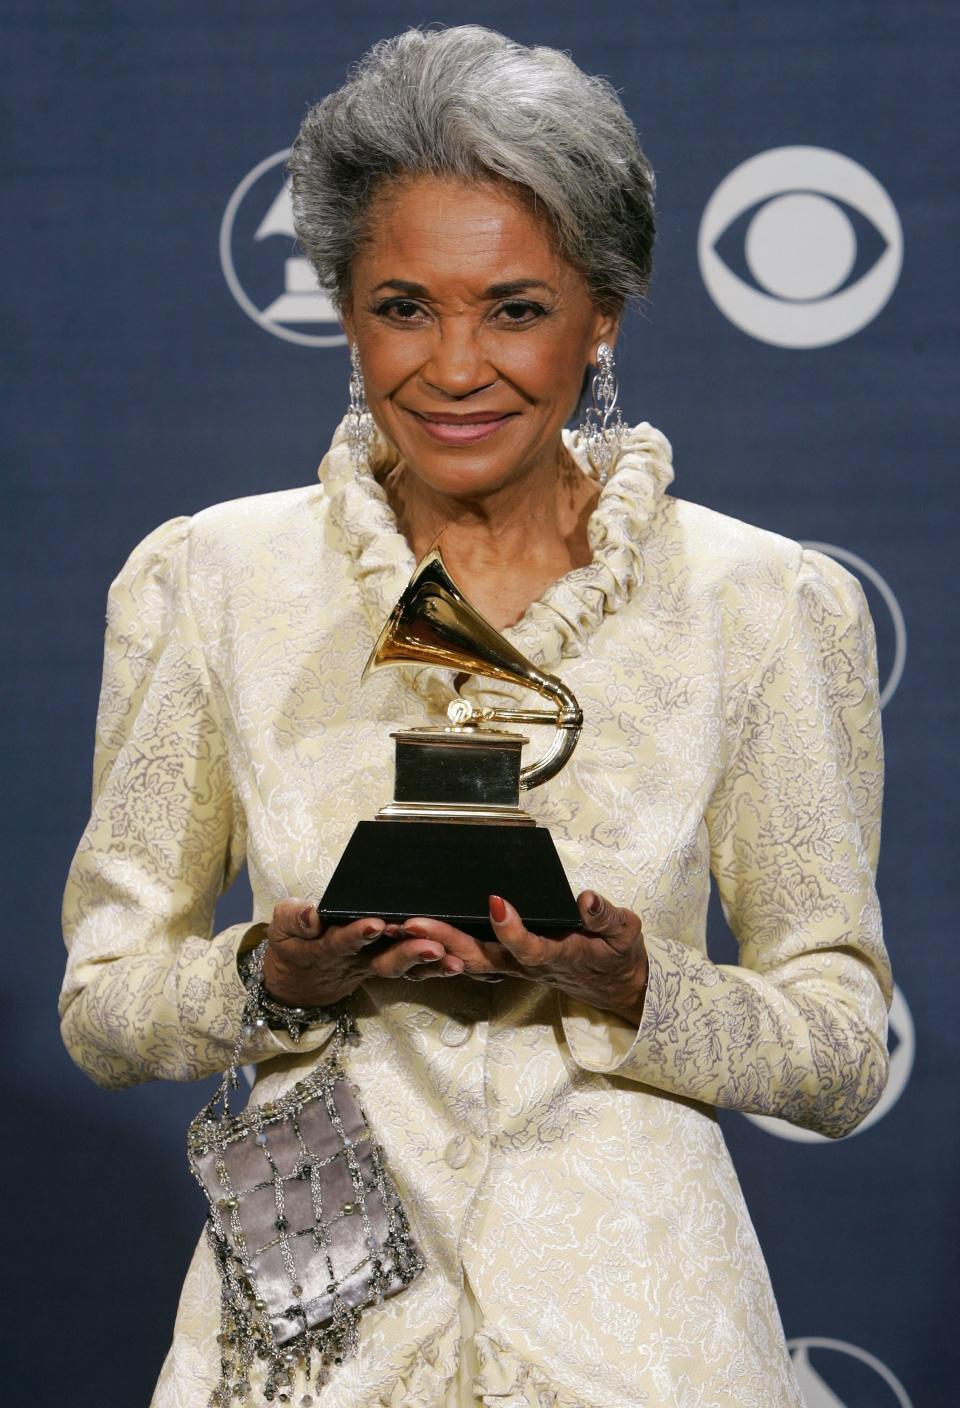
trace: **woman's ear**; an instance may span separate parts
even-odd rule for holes
[[[597,351],[600,344],[605,342],[613,350],[619,333],[620,321],[619,315],[598,312],[594,321],[593,334],[590,351],[590,365],[597,366]]]

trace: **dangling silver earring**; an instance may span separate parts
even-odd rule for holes
[[[351,348],[350,359],[351,371],[349,385],[348,434],[352,464],[358,470],[368,464],[370,447],[374,433],[374,424],[366,402],[364,382],[357,345],[355,342]]]
[[[593,404],[585,412],[580,428],[580,432],[586,444],[588,458],[596,473],[601,486],[606,484],[611,467],[619,452],[624,434],[627,428],[617,407],[619,392],[612,348],[605,342],[601,342],[597,352],[597,371],[592,379],[591,390]]]

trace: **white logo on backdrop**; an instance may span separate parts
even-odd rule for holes
[[[346,341],[329,297],[318,287],[312,267],[306,259],[290,254],[295,236],[291,195],[288,182],[275,170],[287,160],[289,148],[262,160],[242,179],[229,199],[221,224],[219,246],[221,264],[226,281],[237,303],[257,324],[273,335],[302,345],[331,347],[344,345]],[[274,236],[277,249],[274,277],[266,300],[252,297],[237,269],[248,249],[236,247],[235,234],[238,213],[250,203],[258,220],[251,240],[255,244]],[[300,329],[314,324],[326,331],[308,332]],[[285,247],[288,255],[283,260],[280,253]]]
[[[880,697],[881,708],[885,707],[897,689],[903,674],[907,651],[907,634],[904,616],[897,599],[888,583],[874,567],[856,554],[839,546],[818,542],[804,542],[802,546],[824,553],[851,568],[865,578],[876,588],[889,612],[894,632],[894,656],[889,675],[881,690]]]
[[[898,1101],[910,1079],[915,1053],[915,1030],[910,1010],[900,989],[895,987],[888,1019],[891,1034],[896,1038],[897,1044],[891,1055],[887,1085],[879,1101],[863,1121],[847,1138],[863,1132],[884,1117]],[[837,1142],[816,1132],[793,1125],[774,1117],[745,1113],[745,1118],[768,1133],[795,1142],[830,1144]]]
[[[828,1338],[804,1337],[787,1341],[805,1408],[854,1408],[855,1404],[869,1404],[871,1408],[912,1408],[911,1401],[903,1386],[889,1368],[873,1355],[849,1343]],[[865,1367],[857,1377],[863,1379],[864,1388],[850,1404],[829,1386],[831,1357],[844,1354]],[[812,1348],[816,1353],[817,1368],[811,1363],[809,1352]],[[886,1386],[881,1389],[878,1379]]]
[[[817,147],[793,146],[769,150],[744,161],[722,180],[706,204],[698,234],[698,256],[702,278],[714,302],[731,322],[756,339],[781,347],[811,348],[829,345],[850,337],[874,319],[888,301],[898,281],[902,263],[903,243],[901,224],[893,201],[873,175],[853,160],[837,152]],[[874,265],[853,283],[843,287],[856,262],[858,237],[839,199],[870,218],[887,244]],[[714,245],[734,219],[762,200],[746,231],[744,252],[748,268],[761,288],[754,288],[737,275],[718,254]]]

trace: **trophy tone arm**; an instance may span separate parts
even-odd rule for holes
[[[527,682],[543,694],[556,700],[557,706],[555,710],[477,708],[464,699],[453,700],[448,707],[448,716],[453,726],[462,727],[485,723],[552,723],[557,730],[550,746],[541,758],[520,770],[520,786],[526,791],[545,782],[562,770],[577,745],[583,724],[583,714],[574,696],[558,678],[536,672],[539,678]]]
[[[584,719],[575,696],[560,679],[537,668],[469,603],[448,573],[439,547],[435,545],[423,558],[383,628],[364,669],[362,681],[378,668],[416,662],[452,668],[458,672],[503,680],[542,695],[553,707],[547,710],[477,708],[464,699],[453,700],[447,712],[454,729],[478,730],[486,723],[553,723],[557,733],[543,757],[519,771],[519,786],[527,790],[549,780],[561,770],[575,749]]]

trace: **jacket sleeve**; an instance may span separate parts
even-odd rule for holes
[[[222,729],[189,599],[190,520],[177,519],[156,530],[136,550],[111,588],[95,749],[93,808],[68,875],[62,919],[68,959],[59,1007],[64,1041],[73,1060],[102,1087],[119,1088],[154,1078],[195,1079],[226,1068],[240,1030],[245,994],[237,969],[238,954],[257,943],[263,926],[241,923],[211,937],[215,904],[245,861],[245,817],[232,785]],[[241,1059],[247,1062],[318,1047],[333,1030],[326,1024],[304,1034],[296,1048],[287,1034],[266,1032],[252,1038]]]
[[[564,1003],[564,1034],[576,1060],[587,1067],[710,1104],[776,1116],[835,1138],[850,1132],[869,1112],[883,1092],[887,1074],[886,1014],[893,991],[874,882],[878,854],[882,782],[882,748],[873,627],[857,580],[830,559],[805,550],[795,583],[749,692],[738,735],[704,815],[711,841],[712,868],[727,921],[740,946],[740,965],[713,964],[702,952],[674,939],[645,935],[651,969],[640,1028],[577,1004]]]

